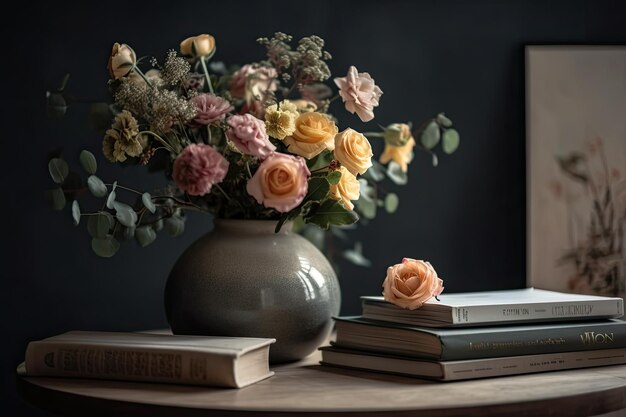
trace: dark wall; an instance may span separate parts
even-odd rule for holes
[[[431,168],[428,157],[418,154],[410,169],[410,185],[396,188],[402,202],[398,214],[384,215],[352,234],[364,241],[366,254],[374,263],[368,270],[340,263],[344,313],[358,312],[358,295],[379,293],[386,267],[404,256],[429,259],[438,270],[450,292],[524,287],[525,283],[525,208],[524,45],[530,43],[626,43],[625,3],[614,1],[316,1],[307,5],[303,2],[123,2],[86,2],[74,5],[28,2],[14,17],[5,13],[2,33],[10,48],[3,58],[5,95],[2,102],[3,124],[2,134],[3,236],[3,328],[2,395],[15,415],[44,415],[16,399],[13,369],[23,358],[26,341],[73,329],[130,330],[165,327],[161,291],[170,268],[187,245],[212,227],[207,216],[190,216],[187,233],[179,239],[161,238],[147,250],[127,245],[113,260],[102,260],[92,254],[85,229],[74,229],[68,212],[52,212],[43,204],[42,191],[52,185],[46,170],[47,151],[63,146],[66,158],[74,161],[83,146],[100,155],[101,138],[88,127],[83,108],[72,108],[62,123],[44,119],[44,90],[55,85],[65,72],[72,72],[71,91],[82,96],[95,99],[106,98],[106,63],[112,42],[129,42],[140,55],[161,56],[185,37],[200,33],[213,33],[218,43],[217,59],[238,64],[261,59],[263,51],[253,40],[280,30],[298,37],[315,33],[325,38],[334,57],[330,65],[334,75],[343,75],[350,64],[371,73],[384,91],[375,121],[381,124],[410,120],[418,122],[442,110],[452,117],[462,134],[462,146],[454,157],[442,157],[439,168]],[[137,171],[110,167],[102,170],[102,176],[134,185]],[[332,110],[341,118],[341,126],[365,127],[337,106]],[[160,177],[143,176],[140,183],[159,183]]]

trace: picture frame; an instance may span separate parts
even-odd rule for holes
[[[526,66],[527,207],[527,284],[534,287],[560,291],[625,297],[626,290],[626,45],[599,46],[593,45],[530,45],[525,48]]]

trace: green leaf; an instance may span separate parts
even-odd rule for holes
[[[90,151],[82,150],[79,158],[81,165],[86,172],[92,175],[96,173],[97,167],[97,162],[95,157]]]
[[[48,167],[50,175],[54,182],[58,184],[62,184],[67,177],[69,173],[69,167],[67,163],[63,159],[59,158],[52,158],[49,162]]]
[[[46,91],[47,105],[47,112],[50,117],[59,118],[64,116],[67,110],[67,103],[62,93],[56,92]]]
[[[95,197],[102,198],[106,196],[108,191],[107,187],[101,179],[95,175],[90,175],[87,181],[87,185],[90,191]]]
[[[451,154],[456,151],[459,146],[460,142],[460,136],[458,132],[454,129],[446,129],[443,134],[442,143],[442,147],[443,151],[447,154]]]
[[[439,113],[436,118],[437,122],[442,126],[448,128],[452,126],[452,120],[447,117],[446,117],[444,113]]]
[[[147,192],[146,192],[142,194],[142,202],[147,209],[153,214],[156,212],[156,207],[152,200],[151,194]]]
[[[115,201],[113,203],[113,207],[116,212],[116,217],[119,222],[123,225],[127,227],[134,227],[137,220],[137,214],[133,208],[126,204]]]
[[[180,236],[184,232],[185,226],[185,219],[178,216],[173,216],[164,220],[164,227],[166,231],[170,236],[175,237]]]
[[[427,126],[422,133],[420,139],[421,142],[424,147],[429,150],[435,147],[439,143],[440,139],[440,130],[439,126],[436,121],[432,120]]]
[[[162,230],[164,226],[164,224],[163,219],[160,219],[158,220],[152,224],[153,229],[158,232]]]
[[[74,221],[74,225],[76,225],[77,226],[80,222],[81,212],[79,204],[77,200],[74,200],[72,204],[72,216]]]
[[[385,198],[384,202],[384,206],[387,212],[391,214],[395,212],[397,210],[399,203],[399,199],[396,193],[389,193]]]
[[[115,188],[115,184],[114,182],[113,190],[110,192],[106,202],[106,207],[110,209],[113,209],[116,201],[116,194],[114,190]]]
[[[99,257],[109,258],[113,256],[119,250],[120,244],[113,236],[108,235],[104,238],[92,238],[92,249]]]
[[[341,172],[339,171],[331,171],[326,177],[326,179],[330,185],[335,185],[339,183],[341,178]]]
[[[392,160],[387,167],[387,175],[395,184],[400,185],[406,185],[408,181],[408,177],[406,173],[407,172],[403,172],[401,166]]]
[[[369,259],[365,258],[362,252],[362,242],[356,242],[354,249],[349,249],[343,252],[343,257],[354,264],[358,266],[367,267],[371,267],[371,262]]]
[[[308,193],[304,200],[305,201],[320,201],[324,199],[328,194],[330,187],[330,185],[327,179],[323,177],[311,177],[308,182]]]
[[[433,153],[432,156],[432,163],[433,167],[437,167],[439,162],[438,160],[438,156],[437,155]]]
[[[66,203],[66,198],[64,193],[61,188],[57,188],[46,191],[46,197],[49,204],[52,209],[57,210],[61,210],[65,207]]]
[[[153,243],[156,239],[156,232],[152,227],[148,226],[141,226],[136,229],[135,237],[137,241],[141,247],[145,247]]]
[[[315,223],[323,229],[328,229],[332,225],[347,225],[352,224],[358,221],[358,215],[353,211],[346,210],[341,204],[334,200],[326,200],[315,212],[305,219],[305,223]]]
[[[135,238],[136,228],[134,225],[129,227],[125,227],[125,226],[121,228],[123,240],[131,240]]]
[[[375,182],[381,182],[385,177],[385,170],[384,166],[376,161],[372,160],[372,165],[363,175],[364,178],[369,179]]]
[[[87,229],[89,233],[93,238],[97,238],[101,239],[105,238],[108,234],[110,229],[113,225],[114,220],[112,215],[106,212],[101,212],[94,215],[89,216],[87,224]]]
[[[333,158],[333,153],[328,150],[324,150],[317,156],[307,161],[307,165],[310,171],[315,171],[319,169],[323,168],[329,165]]]

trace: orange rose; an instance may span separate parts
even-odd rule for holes
[[[112,48],[112,51],[107,65],[111,77],[118,79],[122,78],[129,74],[137,62],[134,50],[126,44],[115,43]]]
[[[341,177],[338,183],[334,185],[330,185],[329,196],[336,200],[340,200],[345,208],[350,211],[353,211],[354,206],[351,200],[358,200],[360,195],[360,183],[353,174],[350,173],[345,167],[341,166],[340,169]]]
[[[211,56],[215,51],[215,40],[213,36],[206,34],[201,34],[201,35],[189,37],[180,43],[180,50],[181,54],[189,58],[193,58]]]
[[[338,131],[336,125],[327,115],[316,112],[307,112],[300,115],[295,122],[295,130],[293,134],[284,139],[284,143],[287,145],[290,152],[304,157],[310,159],[316,156],[325,149],[334,150],[334,138]]]
[[[407,258],[404,258],[401,263],[389,267],[383,285],[383,291],[384,299],[400,307],[412,310],[419,308],[427,301],[431,298],[439,295],[443,290],[443,280],[438,277],[436,272],[429,262]]]
[[[413,148],[416,143],[413,137],[411,136],[406,144],[402,146],[393,146],[386,143],[384,151],[380,157],[380,163],[385,164],[392,160],[398,164],[401,168],[403,172],[406,172],[408,168],[408,165],[411,161],[413,157]]]
[[[336,135],[335,140],[335,145],[334,154],[337,160],[350,171],[353,175],[362,174],[366,172],[368,168],[372,166],[371,159],[373,155],[371,146],[366,137],[350,128]]]

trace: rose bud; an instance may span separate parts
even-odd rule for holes
[[[134,67],[137,61],[135,52],[131,47],[126,44],[115,43],[112,48],[112,51],[108,63],[108,69],[111,76],[116,79],[119,79],[124,77],[130,73]]]
[[[206,34],[201,34],[201,35],[189,37],[180,43],[180,51],[182,55],[188,58],[209,57],[214,54],[216,47],[215,40],[213,36]]]

